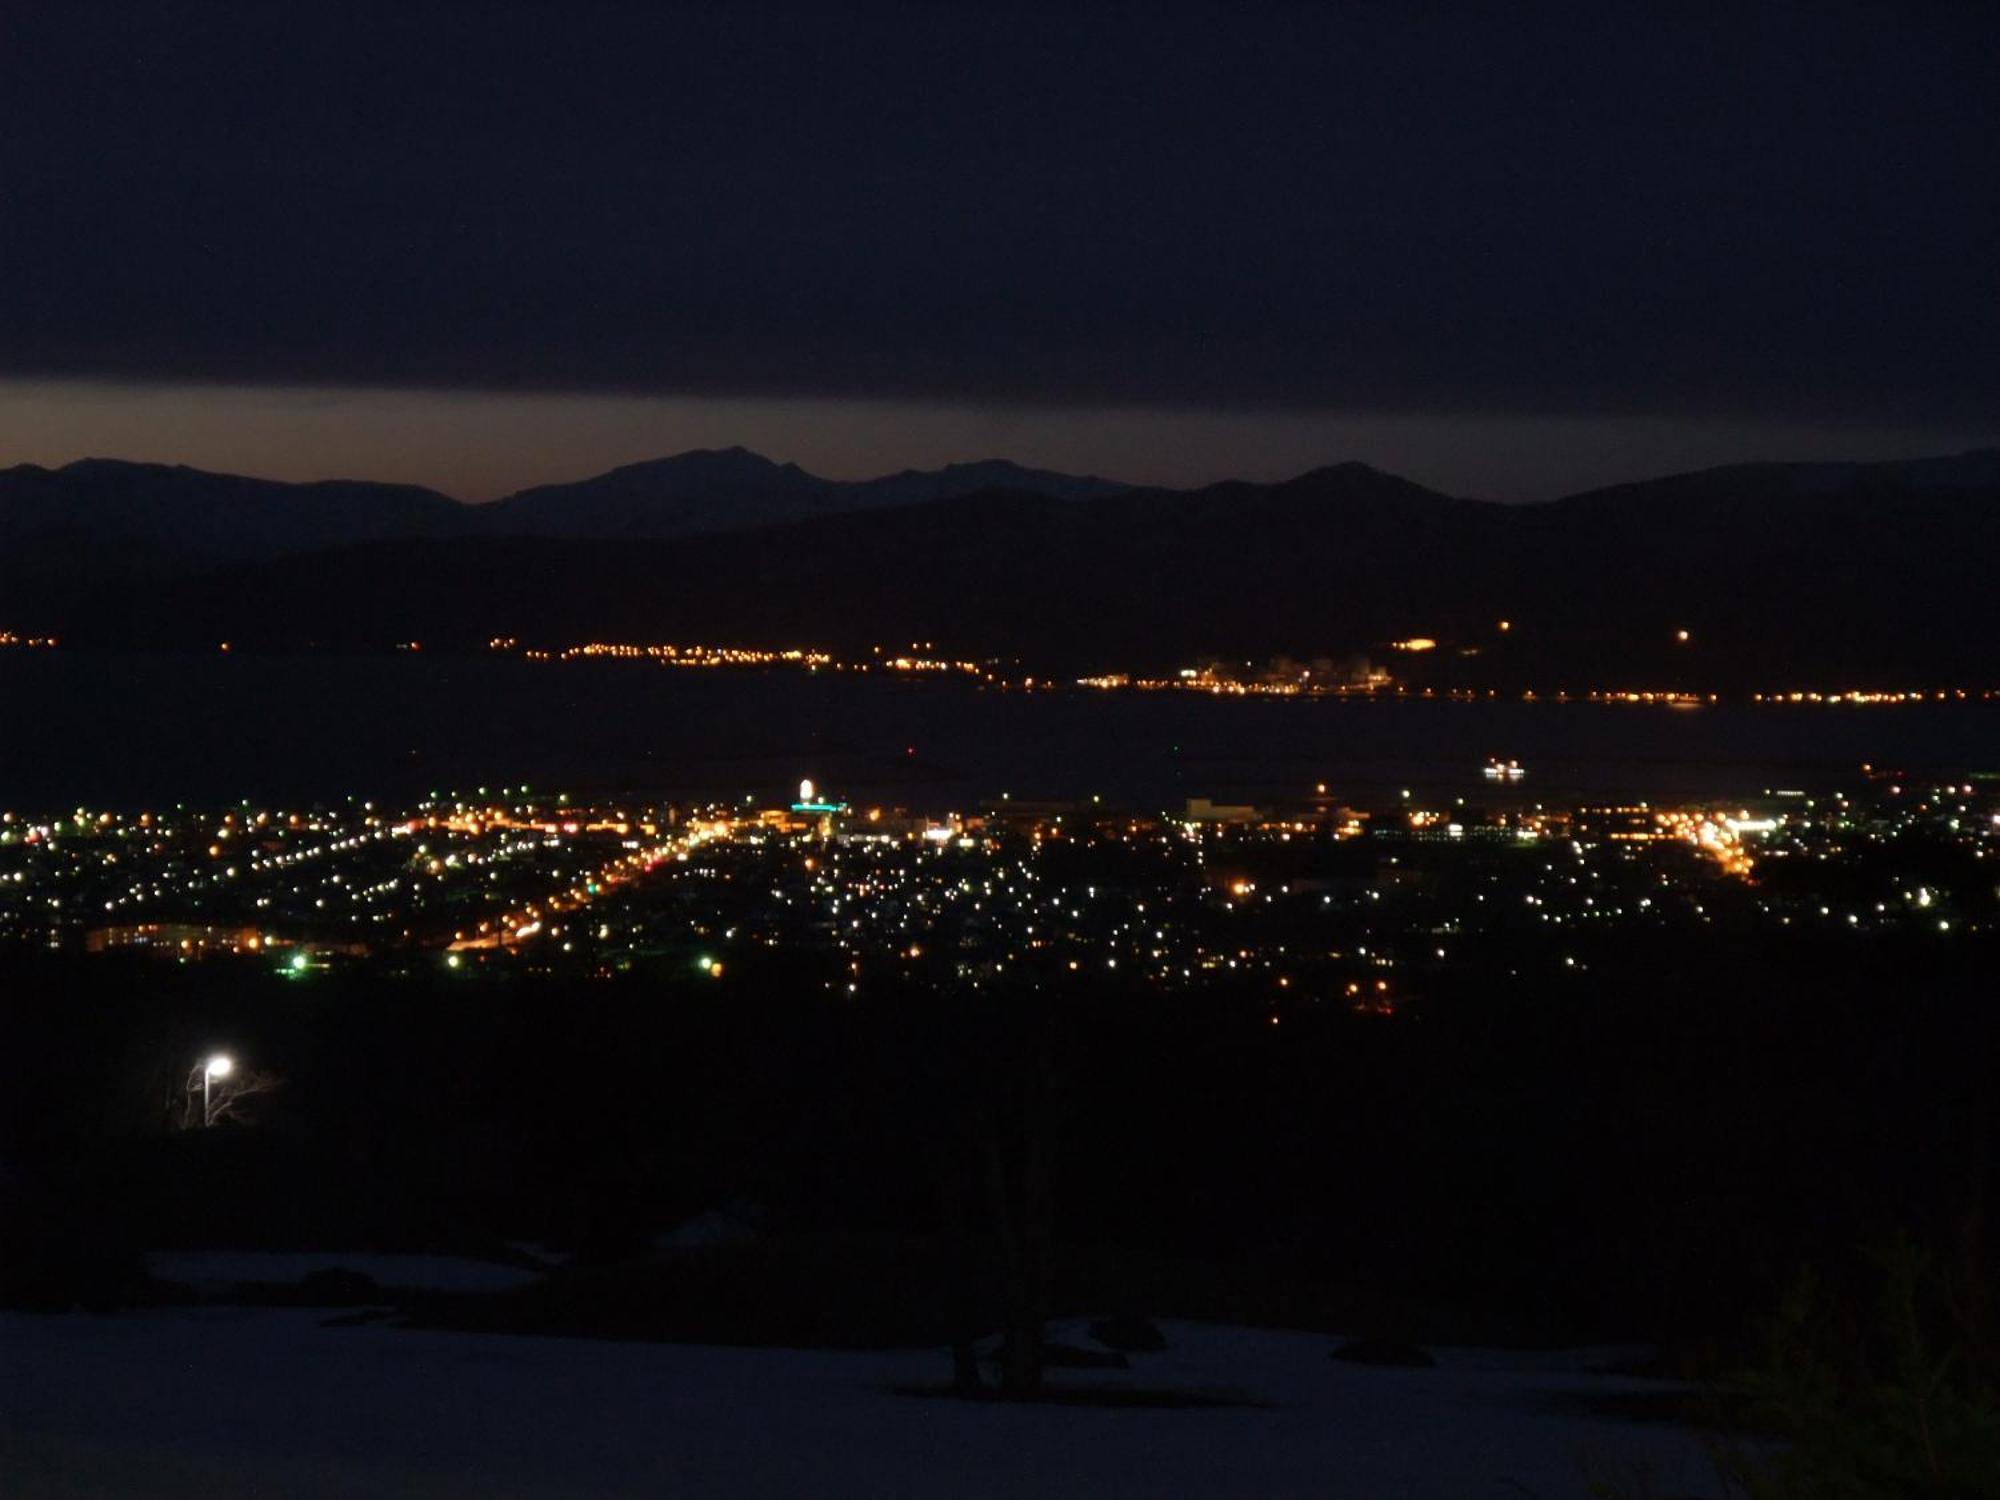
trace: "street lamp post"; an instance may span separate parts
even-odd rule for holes
[[[213,1080],[227,1077],[233,1069],[233,1060],[227,1055],[218,1053],[208,1058],[202,1066],[203,1123],[205,1129],[212,1124],[211,1109],[211,1084]]]

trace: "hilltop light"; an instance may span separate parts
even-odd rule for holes
[[[212,1087],[215,1081],[227,1078],[233,1070],[233,1060],[228,1054],[218,1053],[210,1056],[199,1065],[202,1096],[202,1122],[204,1129],[214,1123],[214,1110],[212,1102]]]

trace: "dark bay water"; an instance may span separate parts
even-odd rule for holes
[[[1643,707],[1509,702],[1307,702],[1068,692],[1029,695],[821,674],[674,671],[640,663],[535,664],[510,658],[175,656],[0,652],[0,807],[36,809],[270,798],[395,797],[496,784],[776,797],[810,774],[833,790],[940,807],[1007,792],[1018,798],[1088,796],[1147,805],[1305,790],[1317,783],[1364,802],[1397,792],[1492,794],[1479,769],[1489,754],[1522,760],[1533,795],[1735,796],[1849,779],[1862,762],[1958,770],[2000,769],[2000,703],[1892,708]]]

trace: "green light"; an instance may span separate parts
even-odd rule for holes
[[[697,959],[697,966],[701,971],[706,972],[710,971],[714,965],[714,960],[711,956],[703,955]]]
[[[310,961],[309,956],[305,951],[299,951],[291,956],[288,966],[293,973],[303,973],[308,969]]]
[[[459,954],[453,953],[447,955],[446,960],[447,968],[456,969],[461,966],[462,960]]]

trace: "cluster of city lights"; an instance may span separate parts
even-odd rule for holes
[[[1264,665],[1209,662],[1163,674],[1111,669],[1067,680],[1069,685],[1104,692],[1197,692],[1222,697],[1409,699],[1480,703],[1511,699],[1523,702],[1653,706],[1688,709],[1729,701],[1764,706],[1911,706],[2000,700],[2000,687],[1794,689],[1736,694],[1665,687],[1511,688],[1410,684],[1362,658],[1336,663],[1322,656],[1305,665],[1281,656]],[[845,656],[828,648],[594,641],[562,646],[525,646],[517,636],[497,635],[486,641],[487,650],[536,662],[643,661],[665,666],[707,670],[788,668],[845,673],[949,677],[1001,689],[1051,690],[1064,680],[1018,673],[1016,664],[939,655],[931,642],[911,643],[907,650],[875,646],[864,656]],[[1409,655],[1442,653],[1447,643],[1425,635],[1380,643],[1392,652]],[[52,649],[59,645],[57,637],[0,631],[0,647]],[[398,652],[422,652],[421,641],[394,642]],[[1691,632],[1677,628],[1672,638],[1681,645],[1692,644]],[[1502,620],[1495,627],[1501,635],[1511,631],[1513,622]],[[216,649],[230,654],[234,643],[222,640]],[[1477,654],[1480,648],[1467,645],[1459,654]]]
[[[391,808],[355,799],[328,806],[0,814],[0,940],[191,962],[228,955],[261,960],[292,980],[353,963],[439,963],[453,971],[574,964],[601,978],[665,958],[733,981],[760,950],[819,955],[837,967],[836,991],[857,997],[888,976],[941,985],[1068,984],[1090,974],[1158,988],[1270,986],[1272,1015],[1320,1002],[1391,1012],[1417,998],[1446,965],[1466,961],[1589,972],[1597,939],[1615,932],[1830,926],[1849,933],[1916,929],[1943,940],[2000,928],[2000,787],[1976,778],[1921,782],[1870,770],[1852,790],[1822,795],[1780,790],[1730,805],[1534,801],[1508,761],[1452,797],[1402,790],[1374,807],[1351,807],[1321,782],[1266,807],[1193,798],[1181,810],[1136,812],[1085,799],[938,812],[848,803],[808,780],[798,798],[681,807],[487,789]]]
[[[796,647],[778,648],[709,644],[587,642],[559,648],[522,648],[516,637],[494,637],[487,642],[490,652],[521,655],[525,660],[563,662],[594,660],[647,661],[669,667],[709,669],[780,668],[865,673],[873,671],[914,674],[947,673],[997,682],[997,674],[985,663],[934,656],[913,645],[909,651],[890,654],[878,646],[868,658],[847,659],[825,649]]]
[[[1789,692],[1752,694],[1751,702],[1773,704],[1810,704],[1864,706],[1912,705],[1980,700],[1990,701],[2000,697],[2000,690],[1956,688],[1940,688],[1928,690],[1915,689],[1895,691],[1871,690],[1852,690],[1827,692],[1794,690]]]

